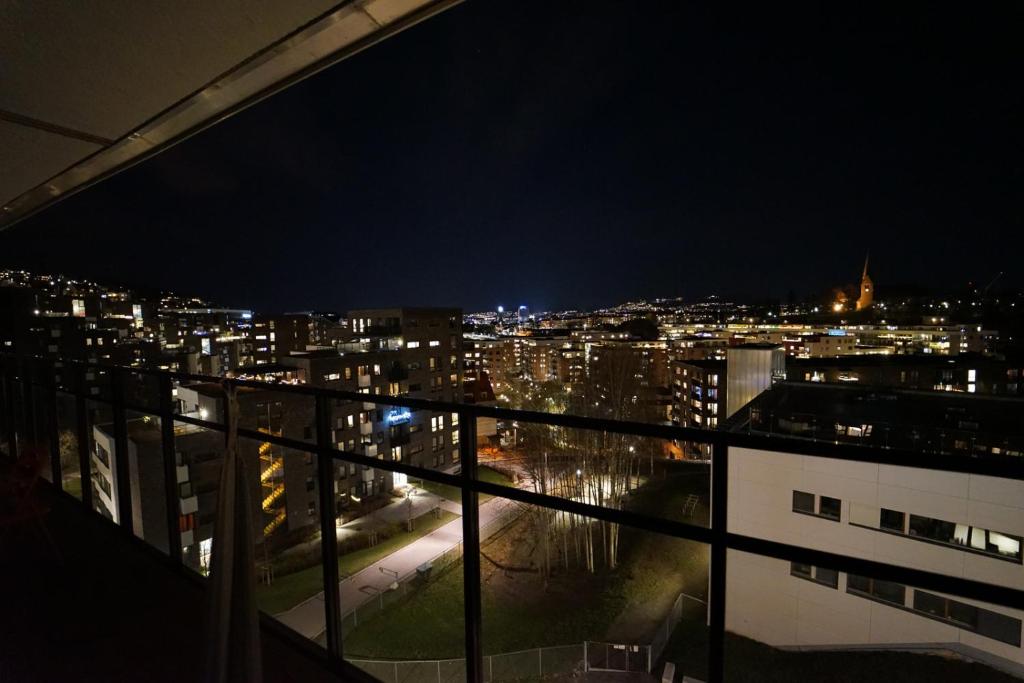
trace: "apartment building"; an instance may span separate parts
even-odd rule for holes
[[[568,337],[528,337],[519,339],[520,359],[520,366],[524,377],[535,382],[544,382],[553,381],[568,383],[570,379],[570,366],[569,357],[563,354],[563,350],[572,350]]]
[[[499,394],[506,390],[510,381],[520,375],[518,339],[514,337],[493,338],[478,338],[470,337],[463,340],[464,352],[464,366],[467,370],[472,369],[487,373],[494,391]]]
[[[316,469],[311,455],[292,453],[279,445],[243,438],[238,441],[239,453],[250,465],[255,542],[275,544],[318,523],[318,502],[315,484]],[[173,427],[183,553],[193,567],[206,570],[217,504],[216,495],[223,458],[223,434],[177,421]],[[165,474],[159,420],[148,417],[127,420],[127,457],[135,534],[163,548],[167,547]],[[309,400],[270,390],[243,388],[238,389],[239,424],[243,427],[298,440],[311,440],[313,431],[313,411]],[[117,522],[120,492],[115,471],[120,457],[111,425],[98,424],[93,427],[92,479],[97,510]],[[224,401],[222,388],[215,384],[195,384],[176,388],[180,414],[217,422],[224,421]],[[341,490],[349,484],[349,472],[339,471],[336,489]]]
[[[672,417],[673,423],[685,427],[716,429],[720,418],[724,419],[725,413],[727,386],[727,365],[725,360],[695,360],[672,362],[672,386],[674,402]]]
[[[296,352],[280,359],[279,365],[296,371],[296,381],[334,389],[377,395],[404,396],[448,402],[462,402],[463,351],[460,309],[399,308],[349,311],[349,337],[341,344],[342,352],[323,350]],[[394,408],[388,409],[367,403],[344,402],[333,407],[332,439],[338,448],[377,457],[440,469],[453,469],[459,462],[457,415],[451,413]],[[347,499],[342,495],[342,503],[385,492],[405,484],[403,475],[378,471],[369,479],[348,487]]]
[[[729,531],[1018,588],[1024,587],[1021,543],[1024,536],[1024,481],[847,461],[788,452],[783,438],[776,450],[729,449]],[[731,551],[728,564],[727,629],[777,647],[837,649],[862,647],[950,651],[994,666],[1019,676],[1024,674],[1024,651],[1020,648],[1024,612],[857,575]],[[728,429],[778,435],[780,427],[804,438],[828,438],[882,444],[880,419],[899,422],[892,430],[920,434],[910,444],[920,450],[990,458],[1022,453],[1024,401],[975,395],[952,399],[948,394],[897,392],[885,396],[855,388],[786,383],[768,390],[729,421]],[[950,427],[977,433],[997,429],[1003,445],[972,449],[962,436],[947,434]],[[812,433],[804,409],[816,405],[819,417]]]
[[[910,389],[1006,395],[1024,395],[1024,358],[1002,358],[968,353],[945,357],[930,354],[883,356],[861,356],[841,358],[792,358],[787,361],[787,379],[798,381],[837,383],[857,383],[863,385],[888,386]]]
[[[671,419],[672,395],[670,388],[667,342],[661,341],[616,341],[608,340],[590,344],[587,372],[588,379],[603,401],[627,401],[639,407],[635,412],[636,418],[657,422],[667,422]]]

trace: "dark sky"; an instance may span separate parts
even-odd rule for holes
[[[831,3],[812,9],[773,2],[767,15],[740,5],[690,6],[675,2],[468,1],[0,234],[0,263],[176,289],[262,310],[339,309],[383,305],[456,305],[472,310],[524,303],[535,309],[610,305],[633,297],[725,295],[747,299],[808,295],[857,279],[866,249],[880,297],[891,283],[948,288],[1006,271],[1003,284],[1021,287],[1019,246],[1010,246],[1024,231],[1024,82],[1022,3],[971,4]]]

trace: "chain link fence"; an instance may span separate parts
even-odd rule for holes
[[[680,593],[649,644],[628,644],[593,641],[572,645],[545,647],[484,656],[482,661],[484,681],[491,682],[523,680],[574,674],[586,671],[605,671],[651,673],[658,662],[673,632],[683,617],[684,601],[690,600],[704,605],[702,600]],[[349,661],[384,683],[465,683],[465,660],[461,658],[444,660],[404,660],[400,661],[353,659]],[[493,520],[492,524],[508,523],[513,517]]]
[[[546,647],[493,655],[484,655],[482,663],[483,680],[488,682],[509,681],[541,678],[563,674],[572,674],[583,670],[585,645],[575,645]],[[465,683],[465,659],[460,659],[414,661],[416,660],[393,661],[352,659],[348,661],[384,683]]]

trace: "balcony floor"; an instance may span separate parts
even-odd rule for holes
[[[97,516],[86,513],[64,495],[45,490],[39,496],[51,502],[52,510],[45,523],[63,556],[58,563],[41,535],[27,525],[14,530],[0,528],[0,681],[12,683],[26,681],[201,681],[204,594],[202,586],[175,572]],[[316,661],[264,628],[262,636],[264,681],[297,682],[339,681]]]

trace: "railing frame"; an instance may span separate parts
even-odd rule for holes
[[[479,495],[483,493],[710,545],[708,679],[713,682],[723,681],[727,591],[726,562],[729,549],[790,561],[823,566],[1023,610],[1024,590],[928,571],[802,547],[728,532],[728,475],[730,447],[772,450],[852,461],[984,475],[1024,480],[1024,462],[1008,458],[978,458],[875,448],[629,422],[325,389],[311,386],[230,380],[233,385],[313,397],[315,405],[316,444],[239,427],[237,435],[316,455],[327,638],[326,660],[330,668],[363,681],[367,676],[343,659],[341,623],[343,610],[340,600],[335,523],[334,462],[356,463],[459,487],[462,493],[463,554],[466,670],[467,682],[482,682]],[[572,500],[478,480],[476,417],[486,417],[655,438],[711,444],[711,522],[705,527]],[[110,404],[114,415],[115,461],[120,525],[131,534],[132,520],[127,453],[127,411],[160,417],[167,499],[167,523],[170,563],[181,567],[182,557],[178,510],[172,503],[178,499],[173,423],[180,422],[226,433],[227,418],[221,423],[173,413],[172,382],[224,382],[223,378],[145,368],[129,368],[74,361],[61,361],[62,378],[74,367],[74,381],[68,386],[38,382],[38,369],[47,368],[47,377],[55,377],[56,365],[44,359],[0,354],[3,410],[8,417],[7,435],[14,457],[19,437],[17,399],[24,401],[21,419],[26,441],[40,436],[35,388],[46,389],[50,411],[55,411],[59,393],[75,397],[79,458],[82,476],[82,502],[91,510],[91,460],[88,403]],[[331,439],[331,402],[337,400],[405,407],[457,414],[461,471],[458,475],[335,449]],[[158,378],[159,408],[131,405],[125,401],[123,381],[129,372]],[[86,369],[105,371],[111,383],[110,399],[87,393]],[[56,424],[48,424],[49,441],[58,452]],[[54,466],[55,486],[62,488],[59,463]]]

